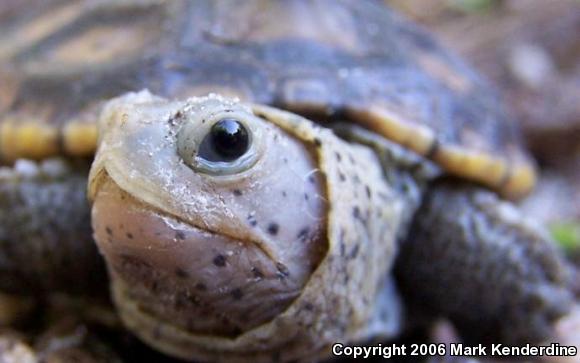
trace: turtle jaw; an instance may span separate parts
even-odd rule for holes
[[[306,267],[309,271],[297,274],[295,266],[284,266],[273,260],[256,244],[207,231],[187,224],[174,217],[162,213],[120,189],[109,176],[101,183],[93,201],[92,216],[94,235],[100,250],[106,260],[113,285],[115,301],[126,324],[130,327],[138,324],[135,320],[151,322],[146,328],[150,332],[157,331],[162,324],[193,334],[233,337],[270,320],[287,308],[298,295],[311,270],[311,266]],[[122,313],[133,308],[132,315]]]

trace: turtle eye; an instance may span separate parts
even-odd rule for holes
[[[190,119],[183,125],[178,134],[177,145],[177,151],[185,163],[195,171],[214,176],[238,174],[250,169],[262,155],[264,144],[262,138],[262,121],[251,113],[243,110],[222,110],[209,114],[192,114]]]
[[[201,142],[198,153],[199,157],[211,162],[230,162],[240,158],[248,151],[250,144],[250,137],[247,129],[242,122],[232,118],[223,118],[215,123],[211,128],[209,132]]]

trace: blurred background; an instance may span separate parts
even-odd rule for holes
[[[539,164],[541,175],[539,186],[535,194],[523,202],[526,212],[548,224],[553,235],[573,259],[580,265],[580,0],[386,0],[387,3],[434,32],[441,42],[464,57],[490,80],[498,88],[523,130],[528,145]]]
[[[513,115],[520,124],[527,144],[537,161],[540,172],[539,185],[534,194],[521,203],[528,214],[547,224],[553,236],[571,259],[580,267],[580,0],[384,0],[390,5],[431,31],[447,47],[453,49],[487,77],[502,95]],[[450,342],[456,339],[451,328],[443,322],[433,330],[432,340]],[[570,322],[560,327],[562,334],[568,337],[570,342],[579,342],[580,321]],[[431,362],[478,362],[469,358],[433,358]],[[553,358],[548,362],[579,362],[579,357]]]

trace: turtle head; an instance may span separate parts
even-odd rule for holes
[[[95,239],[108,264],[115,300],[126,323],[136,330],[154,331],[159,341],[172,330],[192,334],[234,337],[271,319],[285,309],[298,295],[327,248],[325,229],[325,204],[323,178],[318,171],[312,146],[299,141],[254,112],[250,106],[216,96],[190,99],[184,102],[173,102],[154,97],[146,91],[127,95],[112,101],[105,107],[100,120],[100,146],[90,174],[89,194],[92,201],[92,217]]]
[[[94,236],[108,266],[114,300],[125,325],[147,343],[168,354],[187,359],[214,361],[217,357],[266,362],[282,354],[282,361],[328,351],[331,342],[396,332],[397,297],[385,283],[395,254],[395,237],[400,224],[402,200],[385,180],[379,159],[369,148],[342,140],[333,133],[297,115],[262,105],[248,105],[214,95],[180,102],[157,98],[144,91],[111,100],[100,115],[99,147],[91,169],[89,185]]]

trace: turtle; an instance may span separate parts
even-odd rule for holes
[[[536,167],[523,145],[516,125],[495,89],[458,57],[441,46],[430,34],[378,1],[259,1],[174,1],[152,0],[101,1],[5,2],[0,7],[0,155],[5,165],[0,174],[0,290],[41,298],[57,292],[97,299],[110,294],[124,326],[151,347],[169,356],[196,361],[310,361],[330,356],[333,345],[387,341],[441,316],[452,320],[464,342],[518,344],[538,343],[554,337],[554,326],[575,304],[573,270],[541,225],[525,216],[515,203],[534,188]]]

